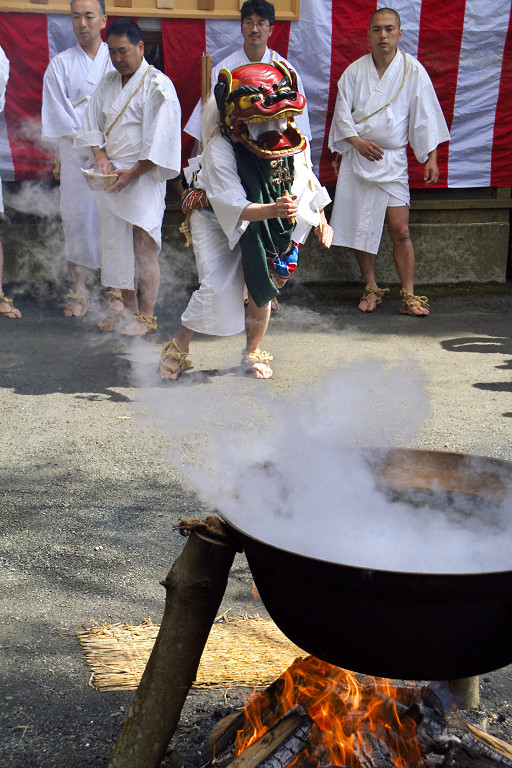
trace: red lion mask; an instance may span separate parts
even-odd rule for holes
[[[221,69],[214,91],[216,100],[221,116],[222,129],[232,142],[239,142],[256,155],[268,159],[275,159],[300,152],[306,147],[306,139],[295,126],[294,117],[303,112],[306,102],[305,97],[297,91],[297,83],[296,74],[288,69],[284,62],[275,62],[271,64],[255,63],[238,67],[232,71]]]

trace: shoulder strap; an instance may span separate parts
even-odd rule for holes
[[[402,81],[400,86],[397,92],[394,97],[381,107],[370,114],[361,118],[355,122],[356,125],[363,121],[368,119],[383,110],[393,102],[394,102],[401,92],[405,84],[408,71],[408,62],[405,51],[401,51],[404,58],[404,73]]]

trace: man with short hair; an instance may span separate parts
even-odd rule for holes
[[[109,190],[97,192],[100,208],[100,243],[102,284],[120,286],[125,306],[134,316],[122,331],[124,335],[137,336],[156,330],[157,324],[154,309],[158,294],[160,279],[158,256],[161,246],[161,227],[165,206],[166,181],[179,175],[181,166],[180,122],[181,111],[173,84],[167,76],[147,63],[144,57],[144,43],[140,27],[133,20],[120,18],[115,20],[107,29],[106,37],[111,60],[115,70],[104,77],[92,97],[75,143],[79,149],[90,148],[94,156],[95,170],[103,174],[115,174],[117,178]],[[137,293],[137,284],[140,291],[140,308]]]
[[[60,207],[65,239],[66,258],[73,288],[68,295],[68,301],[64,313],[67,317],[84,315],[90,302],[86,283],[88,271],[99,267],[97,202],[83,175],[79,156],[73,146],[75,136],[80,126],[91,95],[102,78],[111,68],[107,45],[101,40],[101,31],[106,27],[106,20],[104,0],[72,0],[71,5],[71,19],[78,44],[55,56],[51,61],[44,76],[42,114],[42,137],[57,146],[57,155],[60,166]],[[112,309],[122,310],[121,295],[115,287],[107,295]]]
[[[342,155],[331,221],[334,231],[333,244],[353,248],[366,285],[359,303],[359,310],[373,313],[387,289],[380,289],[375,279],[374,256],[378,251],[385,219],[393,244],[393,257],[401,285],[401,313],[413,316],[425,316],[429,314],[428,298],[414,295],[414,249],[409,233],[409,212],[410,198],[406,148],[409,141],[419,163],[425,163],[424,180],[428,186],[438,182],[437,146],[449,139],[449,132],[431,81],[426,71],[418,61],[398,48],[402,33],[399,14],[391,8],[381,8],[371,15],[368,34],[372,52],[350,64],[339,80],[335,110],[329,136],[329,149]]]
[[[267,43],[273,32],[275,23],[275,10],[273,4],[267,0],[246,0],[241,7],[241,31],[244,41],[243,47],[223,59],[211,71],[211,87],[217,83],[219,72],[223,68],[229,71],[252,62],[271,63],[275,61],[282,61],[292,70],[296,73],[298,92],[305,96],[303,84],[295,68],[282,56],[268,47]],[[200,142],[202,141],[200,120],[201,114],[201,100],[196,106],[184,129],[187,133]],[[306,106],[303,114],[297,116],[297,126],[303,135],[311,140],[311,130]]]

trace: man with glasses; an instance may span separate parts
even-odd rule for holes
[[[220,70],[224,68],[230,71],[238,67],[252,63],[272,63],[276,61],[281,61],[297,74],[297,84],[299,93],[305,95],[303,84],[294,66],[282,56],[268,47],[267,43],[273,32],[275,21],[275,12],[273,4],[265,0],[247,0],[243,4],[241,10],[241,30],[244,41],[243,47],[222,60],[212,69],[211,76],[212,89],[217,82]],[[185,132],[194,137],[198,142],[202,142],[200,121],[201,113],[201,102],[199,101],[185,127]],[[311,130],[306,106],[303,114],[297,116],[296,125],[303,135],[311,140]]]

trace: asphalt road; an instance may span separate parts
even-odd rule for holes
[[[281,311],[273,315],[265,346],[274,357],[274,379],[260,382],[238,375],[236,367],[243,344],[241,338],[198,340],[192,350],[195,368],[176,383],[161,383],[156,375],[159,344],[172,337],[184,302],[161,299],[157,334],[133,341],[95,330],[96,311],[81,319],[64,319],[56,303],[19,296],[22,321],[0,320],[1,620],[0,624],[2,684],[0,764],[1,768],[63,768],[70,765],[106,766],[132,695],[124,693],[99,693],[88,685],[90,673],[74,633],[95,622],[160,621],[165,593],[159,584],[184,545],[172,526],[181,518],[210,512],[209,479],[202,477],[202,456],[216,456],[215,434],[247,429],[248,438],[272,439],[272,426],[285,429],[290,414],[298,415],[311,392],[318,392],[318,422],[346,407],[347,431],[361,445],[391,444],[450,451],[465,451],[512,461],[512,292],[507,289],[483,292],[439,292],[431,297],[432,316],[421,319],[400,316],[397,290],[372,316],[357,312],[351,291],[297,288],[283,298]],[[241,702],[240,690],[189,695],[180,726],[180,750],[188,767],[200,765],[198,753],[209,723]],[[481,707],[474,720],[504,739],[512,730],[512,670],[512,666],[481,676]],[[252,580],[243,554],[236,557],[222,609],[234,615],[266,611],[251,593]]]

